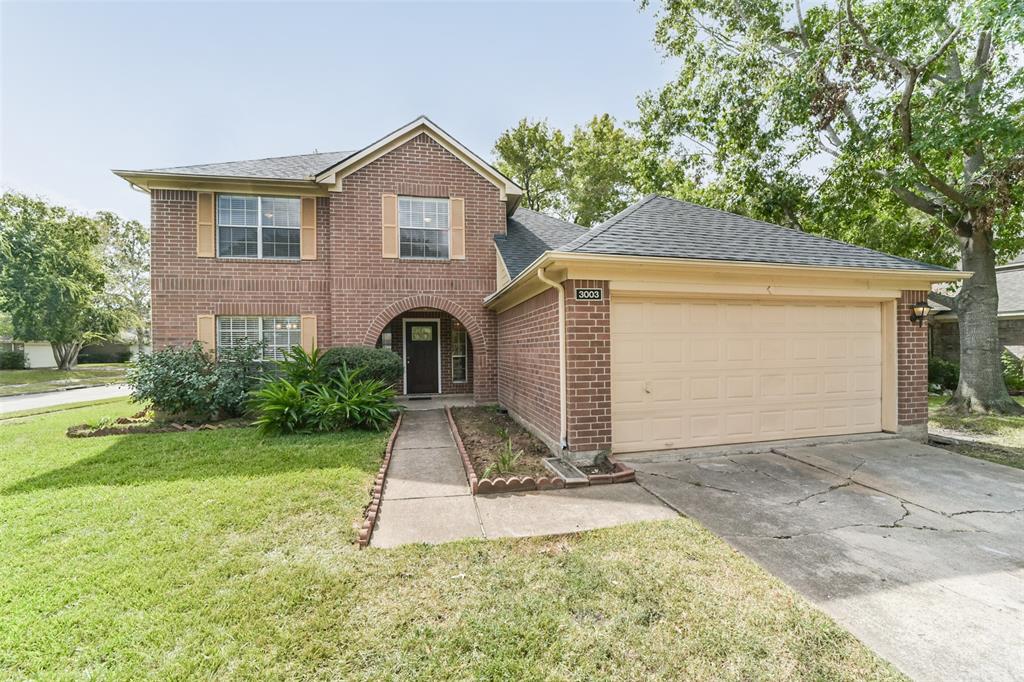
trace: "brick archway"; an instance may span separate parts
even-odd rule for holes
[[[384,308],[374,319],[363,338],[363,345],[374,346],[385,326],[400,314],[416,308],[433,308],[448,313],[457,319],[466,329],[474,348],[474,357],[478,353],[486,354],[488,350],[487,340],[479,323],[472,315],[461,306],[449,300],[439,296],[430,294],[421,294],[402,299],[391,304]]]

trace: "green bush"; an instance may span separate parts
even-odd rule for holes
[[[322,380],[326,373],[326,368],[323,362],[323,353],[319,348],[314,348],[312,353],[308,353],[298,345],[283,352],[284,359],[277,363],[277,373],[295,385],[304,382],[316,382]]]
[[[928,363],[928,382],[930,386],[936,386],[946,390],[955,390],[959,380],[959,367],[958,363],[945,360],[938,357],[930,357]]]
[[[262,434],[274,435],[296,433],[337,431],[351,428],[382,429],[391,423],[393,411],[397,409],[394,399],[396,394],[391,386],[379,380],[361,378],[362,370],[350,370],[343,365],[327,380],[293,382],[285,376],[266,381],[261,388],[253,393],[250,409],[257,415],[256,426]],[[286,371],[295,371],[297,366],[293,366]]]
[[[1007,389],[1012,392],[1019,392],[1024,391],[1024,367],[1021,360],[1008,351],[1004,350],[1002,356],[1003,376]]]
[[[0,352],[0,370],[25,369],[27,368],[26,354],[22,350],[5,350]]]
[[[323,378],[329,379],[336,375],[342,367],[347,367],[351,370],[360,370],[362,380],[375,380],[391,385],[399,381],[403,375],[403,367],[401,357],[387,349],[379,349],[361,346],[333,347],[324,353],[319,363]]]
[[[220,359],[213,359],[197,342],[188,348],[171,347],[149,354],[141,355],[127,373],[127,380],[132,389],[132,400],[151,403],[161,418],[200,422],[242,416],[250,394],[266,371],[260,360],[262,352],[261,344],[245,343],[221,350]]]

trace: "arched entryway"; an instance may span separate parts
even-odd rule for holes
[[[402,357],[405,369],[403,379],[397,387],[403,395],[474,395],[474,375],[482,353],[486,352],[486,340],[470,315],[456,304],[431,296],[422,296],[395,303],[381,312],[367,331],[364,341],[366,345],[388,348]]]

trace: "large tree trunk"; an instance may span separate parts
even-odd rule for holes
[[[983,229],[974,229],[971,238],[961,240],[962,269],[974,273],[972,277],[964,281],[961,291],[956,298],[960,340],[960,371],[958,387],[948,406],[963,412],[992,412],[1010,414],[1023,414],[1024,409],[1009,396],[1003,377],[1001,360],[1002,348],[998,334],[998,293],[996,284],[995,257],[991,242],[992,233]]]
[[[51,342],[51,349],[58,369],[68,371],[72,369],[77,363],[78,355],[82,346],[82,342],[71,342],[63,343]]]

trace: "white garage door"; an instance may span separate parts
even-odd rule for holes
[[[615,453],[803,437],[881,431],[881,311],[879,303],[747,301],[697,299],[613,298],[611,305],[612,439]]]

